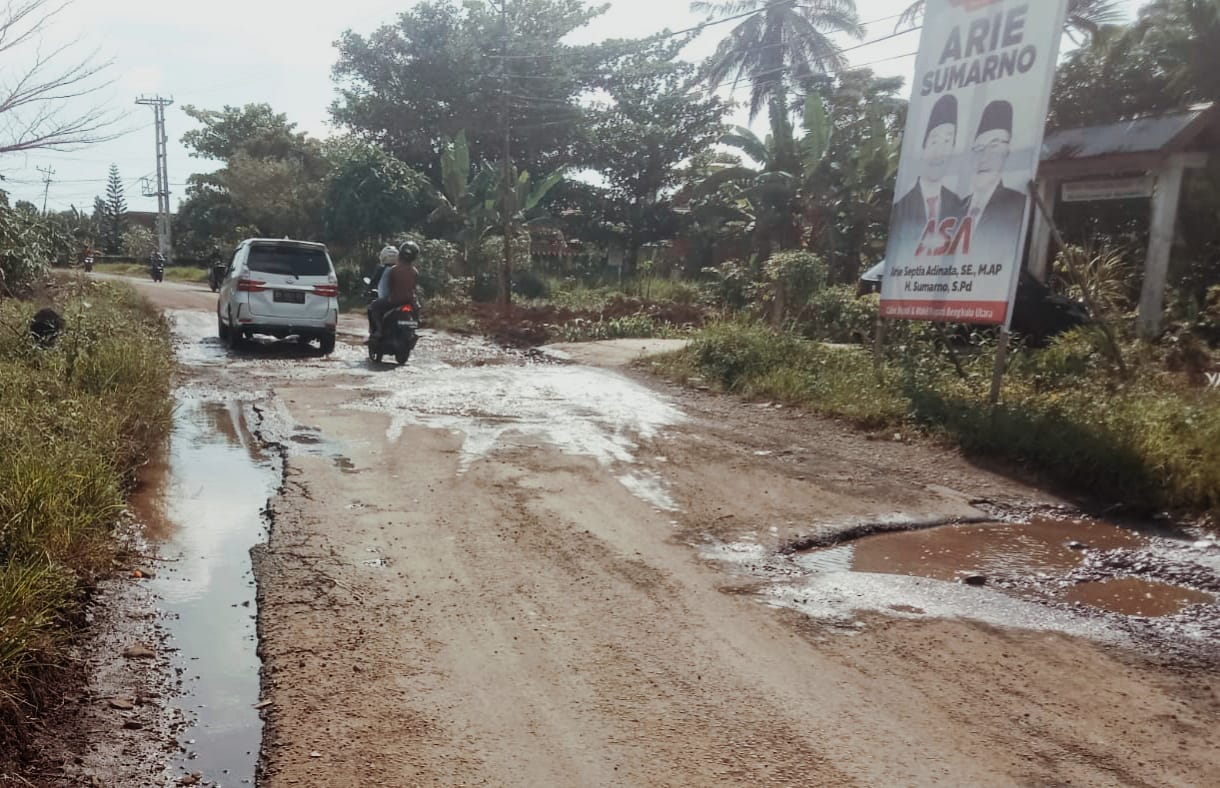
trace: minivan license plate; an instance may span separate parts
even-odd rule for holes
[[[273,296],[274,302],[286,303],[305,304],[305,293],[301,291],[275,290]]]

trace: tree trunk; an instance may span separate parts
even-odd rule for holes
[[[787,289],[786,284],[782,278],[776,281],[774,287],[774,296],[772,314],[772,323],[775,328],[779,330],[783,326],[786,314],[787,302]]]

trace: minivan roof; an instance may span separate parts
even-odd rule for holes
[[[280,245],[307,247],[325,249],[325,244],[317,242],[304,241],[282,238],[248,238],[241,243],[247,245],[253,244]]]

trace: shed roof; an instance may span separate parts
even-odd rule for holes
[[[1155,116],[1140,117],[1108,124],[1056,131],[1047,135],[1043,145],[1042,161],[1078,160],[1098,157],[1179,152],[1187,147],[1206,131],[1215,117],[1213,104],[1204,104],[1186,110]]]

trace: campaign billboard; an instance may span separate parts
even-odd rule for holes
[[[1050,96],[1068,0],[927,0],[913,91],[898,172],[882,288],[881,311],[884,318],[1009,325],[1032,207],[1028,185],[1037,172]]]

